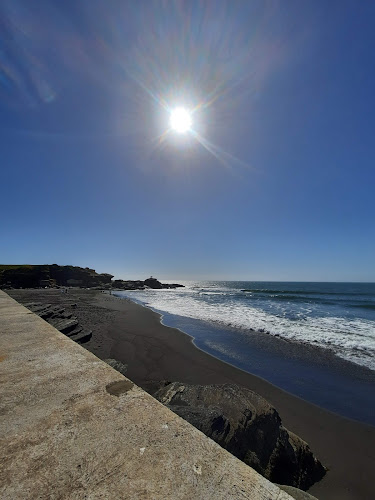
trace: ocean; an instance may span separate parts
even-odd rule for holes
[[[375,283],[336,283],[217,281],[180,281],[186,288],[115,292],[120,297],[127,297],[160,313],[164,324],[180,329],[191,336],[196,346],[214,356],[239,368],[259,376],[288,391],[323,407],[349,417],[375,424]],[[353,410],[356,405],[365,406],[361,411]]]

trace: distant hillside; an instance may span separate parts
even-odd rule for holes
[[[143,281],[139,280],[133,281],[116,280],[112,282],[113,275],[106,273],[99,274],[93,269],[74,266],[60,266],[56,264],[48,265],[0,265],[0,288],[4,289],[17,288],[28,288],[74,287],[109,289],[113,288],[125,290],[135,290],[147,288],[158,289],[183,287],[183,285],[177,284],[162,284],[155,278],[151,277]]]
[[[56,264],[50,265],[0,265],[0,288],[31,288],[44,287],[67,286],[94,287],[106,288],[111,286],[112,275],[105,273],[99,274],[93,269],[74,266],[60,266]]]
[[[1,265],[0,263],[0,272],[3,272],[1,271],[11,269],[24,268],[32,268],[37,266],[25,264],[26,265]]]

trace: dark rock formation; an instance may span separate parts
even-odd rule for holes
[[[159,282],[156,278],[150,277],[144,281],[144,285],[149,288],[156,289],[171,289],[180,287],[184,287],[184,285],[178,284],[163,284]]]
[[[180,287],[184,287],[184,285],[178,284],[163,284],[156,279],[151,277],[143,281],[138,280],[134,281],[130,280],[124,281],[126,280],[114,280],[111,287],[124,290],[144,290],[145,288],[158,289],[172,289]]]
[[[89,341],[92,336],[92,330],[85,330],[80,326],[77,318],[70,312],[65,311],[65,308],[58,305],[35,303],[29,303],[24,306],[33,312],[49,323],[62,333],[78,343],[82,344]]]
[[[144,281],[144,284],[148,287],[154,289],[162,289],[163,287],[161,283],[155,278],[150,277]]]
[[[104,273],[100,274],[96,273],[93,269],[74,266],[61,266],[55,264],[51,265],[16,265],[10,266],[4,265],[0,265],[0,287],[5,288],[33,288],[44,287],[65,286],[96,287],[106,288],[111,286],[112,275]]]
[[[283,427],[277,411],[263,398],[250,390],[229,384],[222,385],[194,386],[175,382],[162,386],[153,395],[160,401],[237,457],[253,468],[272,482],[293,486],[305,490],[325,475],[325,469],[319,461],[312,453],[307,443]]]
[[[155,278],[151,277],[144,281],[138,280],[115,280],[112,282],[113,275],[106,273],[98,274],[95,270],[87,267],[83,268],[76,266],[60,266],[56,264],[50,265],[0,265],[0,288],[7,289],[13,288],[78,287],[98,289],[109,289],[113,288],[125,290],[142,290],[146,288],[151,288],[155,289],[184,287],[178,284],[162,284]]]
[[[125,290],[142,290],[145,288],[144,281],[136,280],[137,281],[129,280],[114,280],[112,283],[112,288],[120,289]]]

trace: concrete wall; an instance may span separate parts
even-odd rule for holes
[[[291,497],[230,454],[92,354],[63,335],[0,290],[0,498],[5,499],[91,499],[98,498],[129,499],[221,499],[287,500]]]

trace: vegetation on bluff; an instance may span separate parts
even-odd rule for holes
[[[74,266],[60,266],[56,264],[50,265],[0,265],[0,288],[31,288],[44,287],[65,286],[100,287],[104,288],[110,286],[113,276],[105,273],[99,274],[93,269]]]

